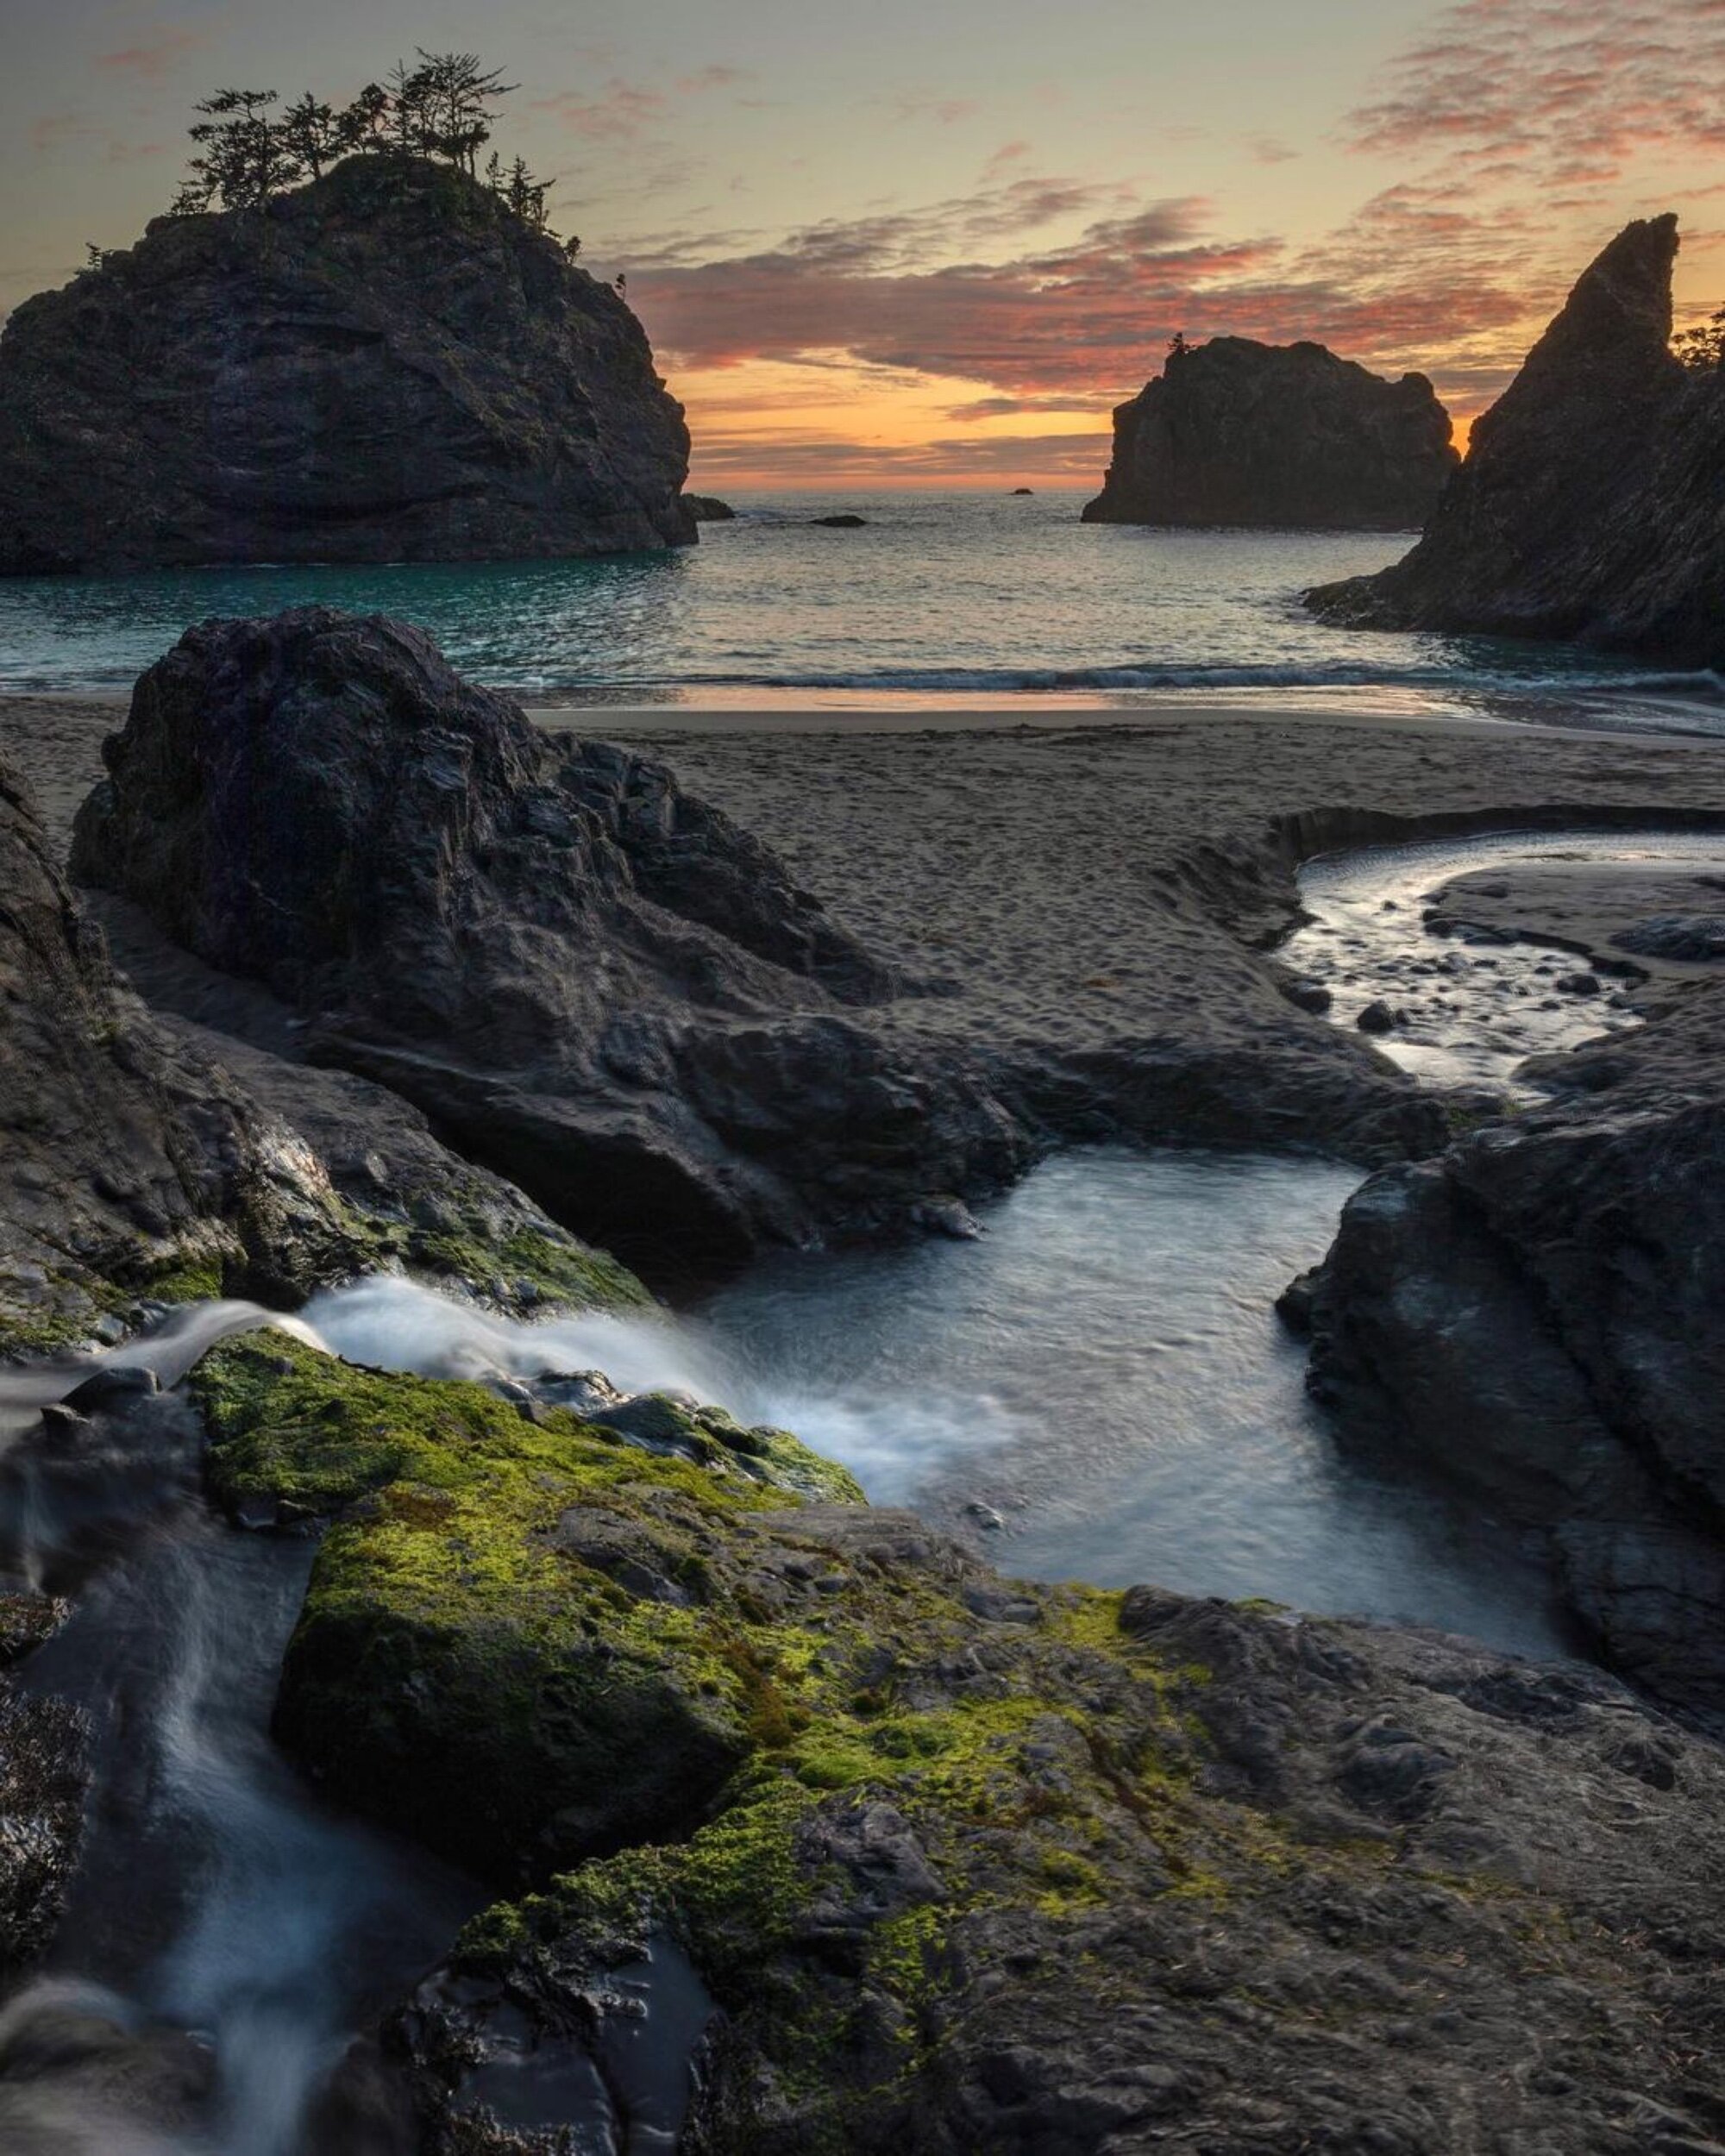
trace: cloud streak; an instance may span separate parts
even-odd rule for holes
[[[758,359],[795,360],[819,354],[917,375],[974,381],[994,393],[949,408],[973,422],[1021,410],[1099,409],[1135,389],[1157,366],[1170,335],[1244,334],[1278,342],[1314,336],[1369,363],[1400,369],[1471,338],[1490,338],[1522,319],[1526,298],[1490,273],[1489,235],[1477,235],[1463,273],[1440,285],[1406,273],[1399,254],[1412,228],[1428,236],[1446,214],[1434,205],[1385,199],[1321,251],[1295,252],[1277,235],[1219,236],[1208,204],[1185,197],[1093,220],[1070,241],[985,259],[919,267],[918,252],[933,227],[973,234],[1038,218],[1056,191],[1067,207],[1095,191],[1027,180],[974,198],[956,220],[951,204],[810,228],[770,248],[693,265],[668,260],[640,276],[637,301],[659,349],[682,368],[729,368]]]
[[[1725,150],[1725,0],[1620,0],[1592,12],[1567,0],[1465,0],[1440,15],[1429,34],[1402,53],[1388,70],[1377,97],[1349,116],[1348,140],[1361,153],[1441,165],[1455,182],[1485,191],[1536,190],[1584,200],[1620,181],[1634,165],[1678,164]]]
[[[166,26],[131,46],[95,56],[94,65],[107,73],[150,84],[159,84],[192,54],[207,49],[213,41],[209,32]]]

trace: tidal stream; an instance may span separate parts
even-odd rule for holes
[[[316,1551],[313,1541],[247,1534],[216,1522],[201,1502],[196,1420],[172,1388],[216,1340],[267,1321],[356,1363],[490,1382],[599,1369],[626,1393],[674,1388],[787,1428],[853,1468],[874,1500],[917,1506],[1023,1575],[1274,1598],[1302,1609],[1435,1625],[1533,1654],[1561,1653],[1540,1564],[1509,1533],[1345,1457],[1302,1388],[1303,1355],[1273,1315],[1278,1290],[1323,1253],[1358,1170],[1321,1160],[1090,1150],[1057,1157],[983,1213],[981,1240],[774,1259],[681,1317],[588,1316],[520,1325],[394,1277],[321,1294],[294,1319],[223,1303],[179,1314],[154,1336],[75,1364],[0,1372],[0,1583],[74,1596],[73,1615],[25,1666],[28,1689],[76,1703],[91,1719],[93,1775],[78,1868],[48,1973],[0,2012],[0,2149],[13,2156],[391,2156],[404,2147],[386,2079],[354,2037],[439,1958],[481,1890],[418,1852],[331,1812],[275,1750],[267,1733],[278,1672]],[[1339,1022],[1394,988],[1409,1007],[1390,1046],[1427,1078],[1503,1078],[1520,1058],[1634,1016],[1546,992],[1551,946],[1501,936],[1455,966],[1416,922],[1440,883],[1530,858],[1648,864],[1641,840],[1544,839],[1397,849],[1312,865],[1303,882],[1312,920],[1288,956],[1333,983]],[[668,1962],[662,2009],[648,1968],[618,1973],[644,2006],[613,2087],[579,2090],[554,2062],[527,2059],[474,2092],[522,2124],[570,2121],[581,2156],[670,2150],[705,1998],[691,1972]],[[145,1367],[168,1389],[81,1425],[53,1407],[95,1369]],[[1725,844],[1658,840],[1659,868],[1716,884]]]

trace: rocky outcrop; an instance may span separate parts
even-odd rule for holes
[[[801,1241],[828,1223],[881,1225],[940,1193],[988,1187],[1021,1166],[1030,1143],[974,1059],[955,1050],[895,1050],[857,1014],[894,990],[894,978],[794,886],[765,848],[679,790],[662,768],[603,743],[551,743],[509,702],[462,682],[423,636],[398,624],[309,609],[263,622],[204,624],[140,680],[127,726],[106,748],[111,776],[79,813],[73,874],[135,900],[166,934],[217,968],[263,981],[303,1015],[311,1056],[376,1078],[414,1101],[474,1157],[518,1181],[556,1216],[626,1254],[672,1250],[692,1269],[736,1262],[764,1237]]]
[[[1725,373],[1687,371],[1669,350],[1678,221],[1671,215],[1629,224],[1587,270],[1502,398],[1474,427],[1466,461],[1418,546],[1402,561],[1377,575],[1320,588],[1308,602],[1328,618],[1350,625],[1568,639],[1686,667],[1725,665]]]
[[[172,1302],[227,1293],[290,1302],[358,1271],[398,1265],[453,1282],[511,1307],[640,1301],[645,1292],[610,1259],[577,1242],[501,1179],[449,1156],[408,1104],[355,1077],[293,1067],[235,1038],[146,1013],[110,965],[104,939],[55,866],[40,821],[9,767],[0,761],[0,1355],[27,1355],[121,1335]]]
[[[734,521],[737,513],[733,506],[720,498],[694,494],[686,494],[683,498],[684,505],[697,523]]]
[[[1725,1046],[1725,990],[1697,987],[1663,1024],[1551,1062],[1550,1079],[1571,1088],[1563,1104],[1466,1137],[1436,1161],[1381,1172],[1350,1202],[1313,1298],[1313,1385],[1353,1440],[1466,1490],[1551,1539],[1563,1598],[1601,1658],[1662,1698],[1717,1724],[1725,1721],[1725,1107],[1709,1078]]]
[[[717,1423],[703,1452],[639,1450],[535,1401],[531,1420],[481,1388],[363,1373],[277,1343],[225,1347],[199,1377],[217,1478],[262,1470],[330,1514],[285,1674],[276,1727],[331,1792],[432,1839],[510,1890],[391,2020],[384,2054],[405,2066],[428,2152],[518,2152],[580,2115],[608,2122],[612,2140],[775,2156],[818,2148],[1118,2155],[1165,2145],[1418,2152],[1472,2147],[1480,2086],[1492,2087],[1504,2145],[1613,2150],[1702,2145],[1725,2090],[1712,2053],[1725,1762],[1599,1673],[1520,1663],[1463,1642],[1132,1589],[1124,1594],[1007,1581],[911,1514],[788,1496]]]
[[[1269,526],[1403,530],[1424,524],[1458,462],[1449,420],[1426,377],[1413,373],[1389,382],[1310,342],[1275,348],[1242,338],[1224,337],[1170,353],[1162,375],[1114,412],[1114,452],[1101,492],[1082,511],[1084,522],[1201,526]]]
[[[355,159],[261,210],[157,219],[139,244],[16,310],[0,338],[0,572],[112,572],[184,563],[472,559],[573,555],[687,543],[696,534],[680,495],[689,447],[681,411],[656,375],[644,333],[623,301],[480,185],[448,166],[380,155]]]
[[[168,1076],[146,1022],[125,1003],[98,935],[89,926],[52,858],[39,821],[10,768],[0,762],[0,1330],[12,1343],[50,1346],[91,1314],[88,1285],[104,1275],[129,1273],[140,1282],[179,1263],[208,1208],[202,1177],[211,1163],[191,1127],[175,1112]],[[208,1125],[223,1120],[222,1106],[213,1103]]]

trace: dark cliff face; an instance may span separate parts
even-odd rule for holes
[[[1310,603],[1331,618],[1358,625],[1571,639],[1684,666],[1725,662],[1725,374],[1688,373],[1670,354],[1672,273],[1678,247],[1677,219],[1670,215],[1630,224],[1589,267],[1504,395],[1475,427],[1467,459],[1417,548],[1382,574],[1320,588]]]
[[[1084,521],[1199,526],[1262,525],[1329,529],[1414,529],[1424,523],[1458,462],[1449,420],[1425,377],[1411,373],[1392,383],[1308,342],[1278,348],[1238,338],[1221,338],[1170,356],[1164,374],[1114,413],[1114,454],[1101,494],[1085,507]]]
[[[0,340],[0,572],[104,572],[198,562],[474,559],[574,555],[688,543],[695,527],[680,497],[689,449],[681,411],[656,375],[644,332],[619,298],[459,172],[416,160],[357,157],[265,211],[158,219],[138,245],[16,310]]]

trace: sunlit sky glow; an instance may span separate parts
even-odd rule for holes
[[[1490,402],[1583,264],[1628,216],[1676,208],[1684,225],[1678,312],[1694,317],[1725,298],[1725,0],[1213,0],[1173,6],[1138,0],[875,0],[867,9],[828,0],[639,0],[606,11],[518,0],[465,10],[442,0],[203,0],[165,12],[103,0],[9,0],[0,106],[0,309],[73,273],[87,241],[125,245],[174,191],[193,100],[227,83],[344,98],[414,47],[476,47],[518,82],[499,139],[554,180],[553,217],[597,274],[621,271],[696,438],[693,484],[711,489],[1094,483],[1106,461],[1108,410],[1155,371],[1170,333],[1317,338],[1383,372],[1423,368],[1462,422]]]

